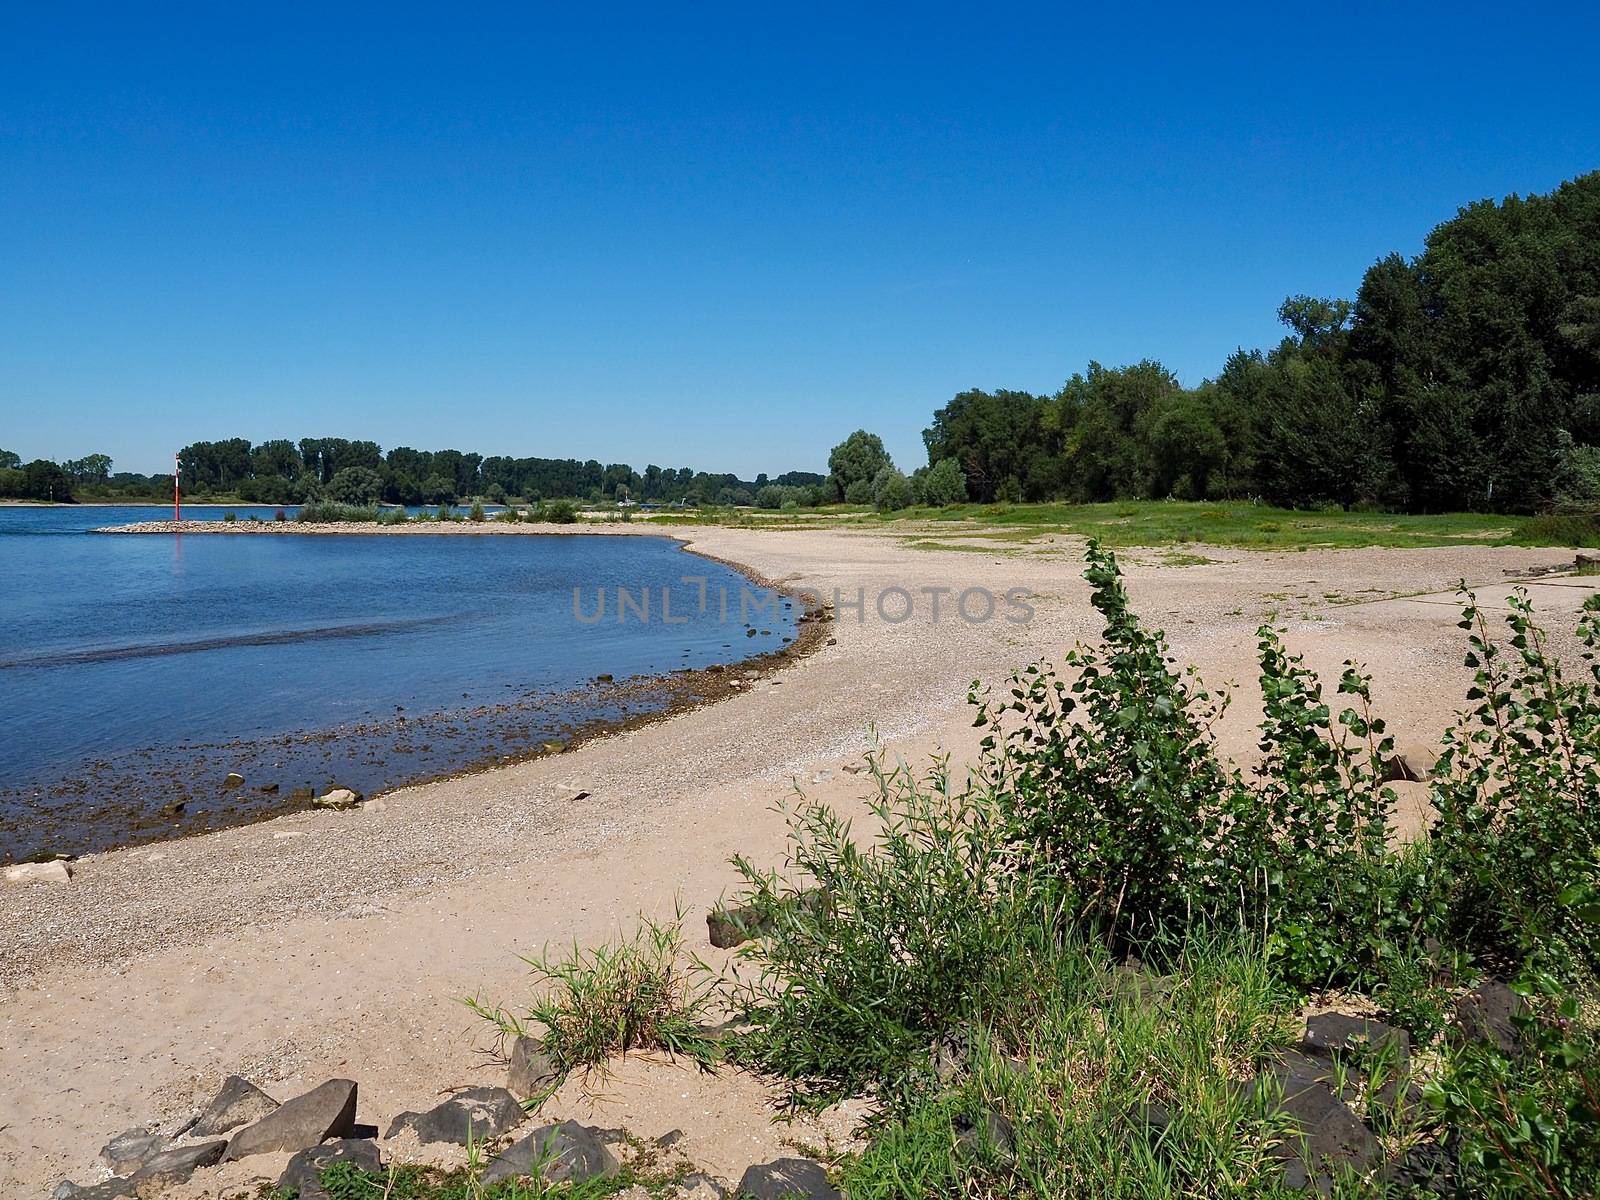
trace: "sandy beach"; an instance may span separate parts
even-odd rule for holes
[[[83,858],[68,885],[0,886],[0,1195],[41,1196],[60,1178],[94,1182],[100,1145],[128,1126],[177,1119],[208,1099],[224,1074],[242,1073],[281,1099],[337,1075],[361,1082],[359,1121],[384,1127],[399,1110],[427,1107],[442,1088],[501,1082],[487,1027],[459,1002],[466,995],[514,1007],[527,990],[519,954],[547,943],[605,939],[641,912],[661,917],[683,907],[691,948],[715,962],[702,916],[735,879],[730,855],[780,864],[785,826],[775,807],[800,789],[854,810],[870,783],[851,771],[871,745],[914,764],[947,750],[960,762],[973,752],[967,684],[1002,681],[1011,669],[1097,633],[1076,539],[1044,537],[1025,547],[943,533],[941,551],[909,547],[905,531],[704,529],[676,530],[692,547],[782,585],[842,596],[827,644],[734,696],[546,758],[388,794],[382,811],[303,813],[191,839]],[[1219,734],[1225,751],[1246,762],[1253,752],[1255,629],[1273,618],[1331,687],[1347,657],[1371,668],[1377,705],[1401,740],[1435,741],[1461,703],[1465,680],[1453,587],[1464,577],[1493,608],[1519,573],[1572,561],[1570,551],[1465,546],[1434,549],[1293,552],[1134,550],[1121,555],[1136,606],[1213,685],[1239,684]],[[632,1061],[592,1104],[570,1084],[543,1112],[627,1127],[646,1138],[681,1127],[688,1157],[724,1178],[780,1152],[785,1138],[844,1137],[849,1113],[797,1129],[773,1124],[758,1080]],[[1576,658],[1570,626],[1594,580],[1551,576],[1528,585],[1562,656]],[[953,597],[970,588],[1024,596],[1034,619],[969,621],[952,612]],[[207,1182],[238,1189],[282,1165],[271,1155],[236,1164]],[[885,619],[875,599],[898,587],[915,601],[908,620]],[[662,530],[616,525],[574,531],[648,535]],[[948,589],[937,621],[926,589]],[[1421,798],[1413,787],[1403,798],[1419,821]]]

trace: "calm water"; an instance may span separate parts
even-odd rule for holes
[[[159,516],[149,508],[0,509],[0,857],[22,857],[45,849],[74,852],[223,825],[291,807],[293,789],[340,783],[366,792],[529,753],[551,738],[660,709],[674,699],[660,677],[682,669],[734,662],[793,640],[795,611],[787,604],[740,618],[739,594],[771,599],[728,568],[688,554],[666,539],[593,536],[106,536],[88,529]],[[652,594],[651,621],[617,617],[617,588]],[[604,619],[587,624],[574,614],[574,587],[589,618],[604,593]],[[230,769],[246,775],[245,786],[225,791],[219,784]],[[700,586],[682,576],[706,576],[712,599],[700,612]],[[673,624],[661,621],[662,588],[670,591]],[[726,623],[715,598],[724,587],[732,601]],[[220,520],[222,509],[192,509],[188,517]],[[272,507],[230,510],[271,520]]]

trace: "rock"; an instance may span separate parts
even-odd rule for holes
[[[757,1200],[790,1200],[797,1197],[807,1200],[843,1200],[842,1194],[828,1182],[826,1171],[822,1165],[810,1159],[782,1158],[769,1163],[752,1166],[745,1171],[736,1190],[741,1197],[747,1196]]]
[[[1013,1157],[1015,1144],[1015,1130],[1011,1121],[993,1110],[984,1112],[979,1120],[964,1116],[957,1117],[953,1124],[956,1134],[957,1149],[971,1156],[979,1156],[987,1150],[1004,1158]]]
[[[328,1139],[347,1137],[353,1129],[357,1100],[357,1084],[352,1080],[332,1079],[308,1092],[293,1098],[239,1132],[228,1149],[228,1159],[233,1160],[264,1152],[295,1152],[315,1146]]]
[[[759,911],[756,906],[743,906],[731,909],[720,906],[708,913],[707,922],[709,939],[714,947],[723,949],[735,947],[753,938],[764,936],[773,929],[776,913]],[[778,902],[779,909],[793,906],[814,912],[828,903],[823,889],[815,888],[783,897]]]
[[[681,1128],[674,1128],[654,1139],[654,1144],[663,1149],[669,1149],[683,1140],[686,1135]]]
[[[678,1195],[681,1200],[724,1200],[729,1194],[729,1188],[710,1174],[702,1171],[694,1171],[684,1176],[678,1183]]]
[[[222,785],[224,789],[232,789],[240,787],[245,783],[244,777],[240,774],[236,772],[230,772],[225,778]]]
[[[362,798],[360,794],[351,789],[342,787],[333,787],[320,796],[315,798],[313,802],[317,807],[337,809],[349,808],[359,803]]]
[[[1338,1094],[1341,1100],[1348,1102],[1356,1098],[1364,1075],[1359,1069],[1334,1062],[1328,1058],[1309,1054],[1300,1049],[1286,1048],[1275,1051],[1263,1068],[1263,1075],[1273,1077],[1285,1096],[1293,1095],[1314,1084],[1319,1084]]]
[[[816,772],[811,778],[812,784],[820,784],[830,782],[834,776],[832,769],[823,769]]]
[[[298,802],[308,802],[313,800],[315,793],[310,787],[300,786],[291,790],[291,800]]]
[[[513,1043],[508,1059],[508,1088],[518,1098],[530,1100],[543,1095],[559,1080],[562,1072],[554,1057],[547,1053],[541,1040],[527,1036],[519,1036]]]
[[[1348,1055],[1363,1058],[1373,1054],[1385,1053],[1396,1068],[1403,1068],[1410,1061],[1411,1041],[1407,1032],[1377,1020],[1343,1013],[1332,1012],[1315,1015],[1308,1019],[1302,1047],[1310,1053],[1333,1057]]]
[[[842,770],[847,773],[853,775],[859,775],[867,772],[868,768],[866,763],[853,762],[843,766]]]
[[[202,1112],[190,1131],[194,1136],[209,1137],[223,1134],[264,1117],[278,1108],[278,1102],[241,1076],[230,1075],[224,1081],[219,1091]]]
[[[386,801],[382,798],[376,798],[363,801],[359,807],[364,811],[378,813],[386,811]]]
[[[1329,1195],[1336,1177],[1348,1169],[1362,1174],[1374,1167],[1382,1157],[1381,1147],[1373,1134],[1327,1084],[1280,1068],[1258,1078],[1255,1087],[1257,1093],[1282,1090],[1281,1098],[1276,1099],[1276,1106],[1292,1118],[1298,1130],[1272,1149],[1273,1154],[1284,1161],[1284,1183],[1295,1188],[1314,1187],[1320,1194]]]
[[[362,1171],[372,1175],[381,1174],[384,1169],[378,1144],[370,1140],[345,1138],[329,1142],[300,1151],[291,1158],[278,1182],[279,1189],[298,1195],[298,1200],[326,1200],[328,1194],[321,1185],[321,1172],[337,1163],[350,1163]]]
[[[66,883],[71,880],[71,871],[67,864],[58,860],[50,862],[35,862],[18,864],[6,867],[4,873],[5,880],[9,883],[22,885],[33,884]]]
[[[743,906],[734,908],[716,908],[707,914],[707,923],[709,939],[713,947],[721,949],[733,948],[755,937],[760,936],[770,928],[770,921],[765,919],[752,907]]]
[[[1429,780],[1437,765],[1438,754],[1436,749],[1420,742],[1409,742],[1397,746],[1394,753],[1385,760],[1385,780],[1396,782],[1423,782]]]
[[[460,1145],[481,1143],[503,1135],[522,1121],[526,1115],[517,1097],[505,1088],[469,1088],[425,1112],[406,1111],[395,1118],[385,1136],[388,1140],[409,1128],[422,1143],[452,1143]]]
[[[132,1185],[132,1194],[142,1196],[155,1193],[188,1180],[197,1169],[214,1165],[221,1160],[228,1145],[226,1138],[184,1145],[163,1151],[152,1157],[126,1181]]]
[[[262,785],[259,790],[262,794],[271,795],[277,795],[281,787],[276,782]]]
[[[1409,1194],[1412,1189],[1428,1190],[1443,1195],[1455,1195],[1452,1184],[1456,1168],[1456,1155],[1453,1149],[1442,1146],[1437,1141],[1423,1141],[1413,1146],[1399,1157],[1386,1165],[1380,1176],[1381,1181],[1402,1195]]]
[[[1458,1001],[1453,1018],[1454,1037],[1490,1042],[1503,1053],[1513,1055],[1519,1053],[1522,1043],[1521,1033],[1513,1018],[1524,1013],[1525,1001],[1502,982],[1486,981]]]
[[[569,1120],[556,1124],[543,1126],[503,1151],[490,1162],[482,1177],[482,1183],[489,1185],[514,1177],[532,1175],[536,1169],[551,1183],[566,1181],[577,1184],[596,1178],[610,1178],[620,1170],[620,1161],[606,1144],[601,1130]]]
[[[287,840],[299,838],[307,836],[305,831],[277,831],[272,834],[273,840]]]
[[[100,1151],[100,1156],[116,1175],[124,1175],[134,1171],[156,1155],[165,1146],[165,1139],[143,1127],[136,1127],[125,1131],[110,1140]]]

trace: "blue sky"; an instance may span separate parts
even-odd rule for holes
[[[1196,383],[1236,348],[1276,342],[1275,305],[1289,292],[1351,295],[1369,263],[1391,249],[1414,254],[1428,229],[1473,198],[1542,190],[1600,165],[1600,19],[1593,5],[1093,6],[638,5],[281,6],[10,4],[0,11],[0,445],[33,458],[109,452],[122,470],[164,470],[177,446],[205,437],[346,436],[403,444],[755,472],[822,468],[828,447],[859,425],[880,432],[903,467],[923,462],[920,434],[934,408],[971,385],[1050,391],[1092,358],[1111,365],[1153,356]]]

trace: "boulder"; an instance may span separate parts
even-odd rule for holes
[[[508,1088],[519,1099],[530,1100],[547,1093],[561,1076],[560,1068],[554,1057],[547,1052],[541,1040],[527,1036],[519,1036],[513,1043],[508,1059]]]
[[[1408,1032],[1373,1019],[1337,1012],[1330,1012],[1309,1017],[1302,1045],[1309,1053],[1332,1057],[1353,1056],[1358,1058],[1377,1053],[1387,1054],[1401,1068],[1409,1061],[1411,1042]]]
[[[1517,1054],[1521,1048],[1522,1038],[1514,1018],[1524,1012],[1525,1001],[1500,981],[1486,981],[1458,1001],[1453,1018],[1453,1038],[1491,1042],[1504,1054]]]
[[[576,1185],[595,1178],[611,1178],[621,1169],[620,1161],[608,1146],[601,1130],[569,1120],[539,1128],[503,1151],[490,1161],[482,1177],[483,1184],[489,1185],[515,1177],[532,1175],[537,1170],[549,1183],[566,1182]]]
[[[328,1200],[321,1182],[321,1172],[337,1163],[351,1163],[363,1172],[373,1175],[381,1174],[384,1169],[378,1144],[368,1139],[346,1139],[332,1141],[300,1151],[291,1158],[278,1182],[279,1190],[298,1195],[298,1200]]]
[[[224,789],[234,789],[243,786],[245,780],[243,776],[236,772],[231,772],[226,775],[222,785]]]
[[[332,1079],[308,1092],[293,1098],[239,1132],[228,1149],[227,1158],[234,1160],[264,1152],[295,1152],[315,1146],[328,1139],[346,1137],[353,1131],[357,1100],[357,1084],[352,1080]]]
[[[505,1088],[468,1088],[426,1112],[406,1111],[396,1117],[384,1137],[391,1139],[409,1128],[422,1143],[477,1144],[497,1138],[515,1127],[526,1115],[517,1097]]]
[[[723,949],[735,947],[753,938],[767,935],[774,927],[776,913],[770,909],[763,911],[754,905],[729,908],[719,906],[707,914],[707,923],[709,939],[714,947]],[[826,894],[821,888],[814,888],[780,898],[776,903],[779,910],[792,907],[807,911],[816,911],[829,903]]]
[[[120,1175],[131,1173],[157,1154],[165,1144],[165,1139],[143,1127],[136,1127],[125,1131],[110,1140],[100,1151],[100,1156],[115,1174]]]
[[[1011,1120],[996,1112],[987,1109],[976,1119],[963,1115],[957,1117],[953,1123],[957,1150],[972,1157],[981,1156],[987,1152],[1009,1160],[1014,1155],[1015,1130]]]
[[[1437,765],[1438,757],[1437,749],[1421,742],[1407,742],[1397,745],[1394,751],[1384,762],[1385,780],[1395,782],[1424,782],[1430,779]]]
[[[228,1146],[226,1138],[189,1144],[162,1151],[151,1158],[125,1181],[131,1186],[131,1194],[138,1196],[150,1195],[187,1181],[197,1169],[214,1165],[219,1162]]]
[[[353,807],[361,802],[362,798],[361,794],[351,789],[342,787],[332,787],[312,801],[314,805],[321,808],[342,809]]]
[[[71,872],[66,862],[58,861],[15,864],[4,869],[4,878],[9,883],[22,885],[31,884],[66,883],[71,880]]]
[[[223,1134],[264,1117],[279,1107],[277,1101],[248,1081],[237,1075],[230,1075],[224,1081],[219,1091],[202,1112],[190,1131],[194,1136],[209,1137]]]
[[[794,1158],[781,1158],[769,1163],[752,1166],[745,1171],[736,1190],[737,1194],[759,1200],[791,1200],[796,1197],[806,1200],[843,1200],[842,1194],[829,1183],[825,1168],[814,1160]]]
[[[1278,1067],[1257,1079],[1256,1092],[1282,1093],[1274,1098],[1276,1107],[1292,1118],[1296,1129],[1271,1151],[1284,1162],[1284,1183],[1293,1188],[1313,1188],[1323,1195],[1330,1194],[1336,1178],[1347,1170],[1364,1173],[1382,1161],[1382,1149],[1373,1133],[1325,1083]]]

